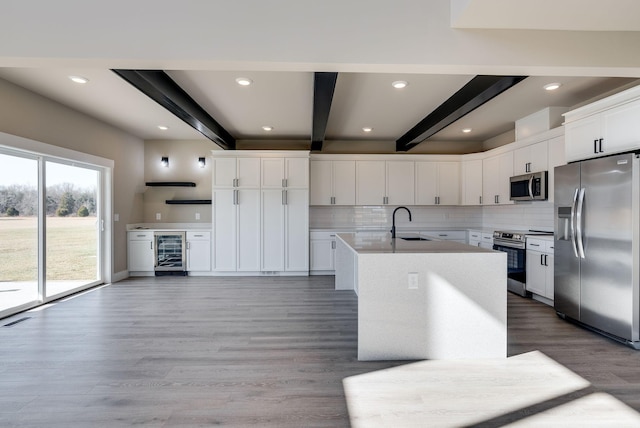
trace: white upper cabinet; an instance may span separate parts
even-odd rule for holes
[[[285,167],[284,169],[285,162],[284,158],[263,158],[261,163],[262,171],[262,177],[261,184],[262,188],[281,188],[286,187],[284,183],[285,175]]]
[[[419,161],[415,163],[416,175],[416,205],[458,205],[460,202],[460,162],[423,162]]]
[[[262,188],[308,188],[308,159],[304,158],[263,158],[261,163],[262,173],[262,178],[261,182]]]
[[[415,201],[415,181],[414,162],[410,161],[386,161],[386,204],[395,205],[414,205]]]
[[[520,175],[535,172],[546,171],[548,168],[548,150],[547,141],[542,141],[531,145],[514,150],[514,167],[513,175]]]
[[[597,157],[633,150],[640,148],[640,86],[637,86],[567,113],[565,115],[565,132],[566,158],[567,162]]]
[[[483,163],[482,159],[475,159],[477,160],[462,161],[462,205],[482,205],[483,185]]]
[[[356,205],[414,205],[415,182],[414,162],[410,161],[358,160],[356,163]]]
[[[333,161],[311,160],[310,163],[310,205],[332,205],[334,196],[333,187]]]
[[[483,205],[510,204],[514,203],[510,199],[510,177],[513,176],[513,150],[505,153],[488,158],[483,160]]]
[[[260,188],[260,158],[218,158],[214,157],[213,162],[213,188]]]
[[[385,160],[375,161],[365,160],[367,161],[356,161],[356,205],[382,205],[386,203],[386,175]]]
[[[355,205],[356,201],[356,169],[354,160],[335,161],[327,160],[312,160],[310,163],[310,205]]]

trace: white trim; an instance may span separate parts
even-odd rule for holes
[[[112,275],[110,283],[115,283],[126,279],[129,278],[129,271],[125,270],[126,271],[114,272]]]
[[[0,132],[0,147],[4,146],[11,149],[27,153],[32,155],[35,154],[48,156],[58,158],[64,160],[72,160],[92,165],[110,168],[114,168],[114,161],[109,159],[69,149],[48,144],[6,133]]]

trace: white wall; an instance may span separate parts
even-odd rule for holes
[[[139,223],[142,219],[143,205],[142,194],[140,190],[143,183],[144,147],[143,141],[111,126],[22,88],[0,79],[0,131],[41,142],[109,159],[114,160],[113,181],[113,212],[119,214],[120,220],[114,223],[114,252],[113,273],[127,270],[126,223]]]

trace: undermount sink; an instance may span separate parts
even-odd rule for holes
[[[399,237],[400,239],[408,241],[430,241],[430,239],[425,238],[417,236],[412,236],[414,237]]]

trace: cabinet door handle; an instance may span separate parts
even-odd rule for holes
[[[284,191],[285,195],[285,205],[288,205],[288,191],[286,190]]]
[[[186,249],[189,250],[190,250],[190,242],[187,242],[186,245]]]
[[[544,254],[541,254],[540,257],[540,264],[544,266],[545,265],[544,260]]]
[[[151,241],[150,244],[150,249],[153,250],[153,241]]]
[[[539,247],[540,245],[539,244],[535,244],[531,243],[530,246]]]
[[[599,152],[602,153],[603,153],[602,144],[603,140],[601,137],[599,140]]]
[[[336,248],[336,241],[332,241],[331,244],[331,248],[334,249]]]
[[[545,254],[544,256],[545,266],[548,266],[548,256]]]
[[[596,138],[594,141],[594,148],[593,152],[596,153],[598,153],[598,141]]]
[[[479,204],[482,205],[482,196],[479,196]]]
[[[331,202],[329,202],[333,205],[335,205],[336,201],[335,203],[335,198],[333,195],[331,198]]]

